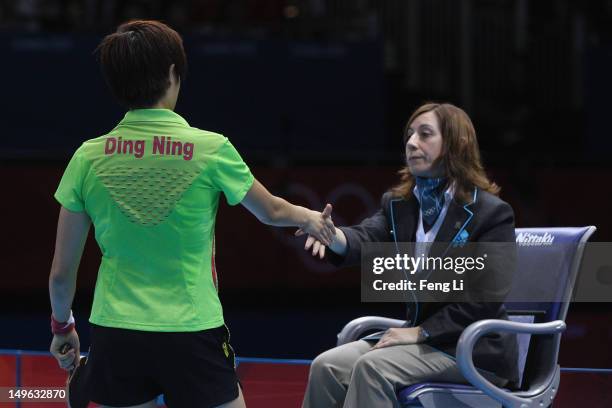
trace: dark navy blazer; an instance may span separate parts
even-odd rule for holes
[[[470,203],[451,202],[435,241],[440,243],[465,242],[515,242],[514,215],[511,206],[492,194],[475,189]],[[341,266],[359,264],[361,260],[361,244],[367,242],[415,242],[419,216],[419,202],[413,195],[408,199],[393,198],[390,193],[385,193],[382,198],[380,210],[357,225],[348,227],[340,227],[347,239],[347,253],[342,257],[328,250],[327,257],[334,265]],[[511,281],[507,281],[501,289],[496,288],[496,302],[450,303],[436,302],[419,303],[417,317],[409,312],[408,320],[411,325],[423,327],[430,335],[427,344],[454,356],[458,339],[463,330],[473,322],[484,319],[507,319],[507,314],[502,302],[510,289]],[[474,363],[479,368],[490,371],[514,384],[518,379],[517,357],[518,351],[516,336],[510,333],[492,333],[481,338],[474,348]],[[493,270],[488,266],[488,271]]]

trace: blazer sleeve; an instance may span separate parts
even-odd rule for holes
[[[514,251],[509,257],[507,253],[494,255],[498,262],[489,265],[482,274],[475,276],[482,299],[487,299],[487,302],[476,302],[450,303],[439,309],[419,325],[429,333],[428,344],[456,343],[463,330],[472,323],[479,320],[498,317],[499,310],[511,287],[512,281],[510,271],[514,271],[515,259]],[[512,208],[506,203],[502,201],[489,217],[488,228],[484,228],[484,232],[478,237],[477,242],[514,242],[514,214]]]
[[[392,239],[390,232],[389,224],[387,214],[383,208],[386,208],[385,203],[389,201],[390,194],[385,192],[381,200],[381,208],[373,215],[363,220],[360,224],[347,227],[339,227],[345,235],[347,243],[347,250],[345,255],[339,255],[331,251],[326,251],[326,257],[334,266],[347,266],[359,264],[361,260],[361,244],[368,242],[386,242]]]

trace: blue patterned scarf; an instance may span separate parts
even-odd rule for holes
[[[423,221],[425,231],[428,231],[435,223],[443,207],[445,199],[444,195],[447,178],[433,178],[415,177],[417,186]]]

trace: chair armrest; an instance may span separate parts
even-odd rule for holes
[[[473,362],[473,348],[478,339],[489,332],[502,332],[525,333],[536,335],[561,333],[566,329],[566,325],[564,321],[560,320],[544,323],[524,323],[493,319],[488,319],[475,322],[467,327],[460,336],[457,346],[456,353],[457,363],[463,375],[470,383],[507,407],[529,407],[533,405],[530,400],[522,398],[501,389],[495,386],[484,378],[476,369]]]
[[[389,328],[397,328],[401,327],[405,324],[404,320],[395,319],[376,316],[365,316],[354,319],[345,325],[341,332],[337,335],[338,339],[337,344],[338,346],[356,340],[365,332],[371,330],[385,330]]]

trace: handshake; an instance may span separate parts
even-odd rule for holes
[[[326,247],[337,247],[342,250],[345,246],[345,242],[344,235],[341,230],[337,230],[331,218],[332,206],[329,202],[321,212],[312,211],[305,224],[300,227],[295,233],[295,236],[300,236],[308,234],[304,249],[308,251],[312,248],[312,256],[318,256],[322,259],[325,254]],[[342,240],[336,240],[341,235]]]
[[[308,234],[305,249],[309,250],[312,246],[312,256],[318,256],[324,258],[326,246],[336,253],[343,255],[346,249],[346,238],[342,230],[336,228],[331,218],[332,205],[327,203],[322,212],[312,210],[289,202],[283,198],[272,195],[261,183],[255,180],[251,188],[240,203],[264,224],[282,227],[298,227],[295,236]]]

